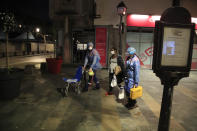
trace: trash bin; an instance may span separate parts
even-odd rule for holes
[[[61,66],[63,61],[62,59],[50,58],[46,58],[47,63],[48,71],[53,74],[59,74],[61,70]]]

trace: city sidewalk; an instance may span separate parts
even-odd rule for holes
[[[56,88],[65,86],[62,77],[72,78],[74,75],[77,67],[65,66],[59,75],[55,75],[47,73],[45,74],[41,74],[39,69],[35,69],[34,74],[25,74],[22,84],[21,93],[19,97],[11,101],[0,101],[0,130],[3,131],[156,131],[158,124],[163,89],[163,85],[161,85],[159,78],[156,77],[152,70],[145,69],[141,69],[140,76],[140,83],[143,87],[143,97],[138,99],[138,107],[131,110],[127,110],[122,103],[116,102],[116,95],[109,96],[105,96],[105,93],[108,87],[108,73],[106,69],[102,69],[97,73],[100,79],[101,89],[99,90],[93,90],[91,89],[87,92],[77,95],[70,91],[68,97],[63,98],[59,92],[57,92]],[[196,131],[197,129],[197,88],[196,89],[197,81],[197,71],[191,71],[190,77],[182,79],[179,83],[179,85],[174,88],[173,103],[172,107],[170,131]],[[114,92],[117,92],[118,88],[114,88]]]
[[[50,54],[33,55],[19,56],[13,56],[8,58],[10,68],[11,67],[23,67],[22,65],[30,64],[31,63],[35,64],[36,63],[38,64],[42,62],[46,62],[46,58],[54,58],[54,54],[52,53]],[[2,68],[6,67],[6,59],[5,57],[1,57],[0,60],[0,68]]]

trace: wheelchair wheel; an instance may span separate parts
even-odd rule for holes
[[[63,88],[63,92],[62,90],[63,93],[63,96],[66,97],[68,96],[68,86],[65,87],[67,88]]]
[[[78,86],[77,89],[77,94],[80,94],[81,93],[80,86]]]

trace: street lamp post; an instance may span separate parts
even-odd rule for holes
[[[117,11],[118,15],[120,15],[119,31],[119,54],[122,55],[122,35],[124,32],[124,23],[122,21],[123,16],[127,15],[126,14],[127,7],[126,6],[122,0],[117,6]]]
[[[45,44],[46,42],[46,36],[48,36],[41,33],[40,32],[40,28],[37,27],[35,30],[36,30],[36,34],[37,32],[42,38],[43,36],[43,40]]]
[[[179,7],[180,1],[178,0],[173,0],[173,6],[167,9],[163,12],[161,16],[160,21],[156,21],[155,25],[154,34],[154,46],[153,61],[152,68],[155,74],[160,78],[161,82],[164,86],[163,90],[163,94],[161,106],[160,116],[159,120],[158,131],[169,131],[170,124],[170,120],[172,104],[174,86],[178,84],[179,80],[185,77],[188,77],[191,68],[192,56],[193,43],[195,28],[195,24],[191,22],[191,15],[189,11],[183,7]]]

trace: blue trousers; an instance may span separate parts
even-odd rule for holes
[[[99,82],[97,77],[96,74],[96,70],[93,70],[94,74],[94,76],[89,76],[89,78],[88,83],[87,83],[85,88],[88,89],[88,85],[89,87],[92,83],[93,81],[96,85],[96,88],[100,88]]]
[[[133,88],[134,84],[134,80],[130,78],[129,77],[126,81],[125,79],[125,91],[130,94],[130,89]]]

